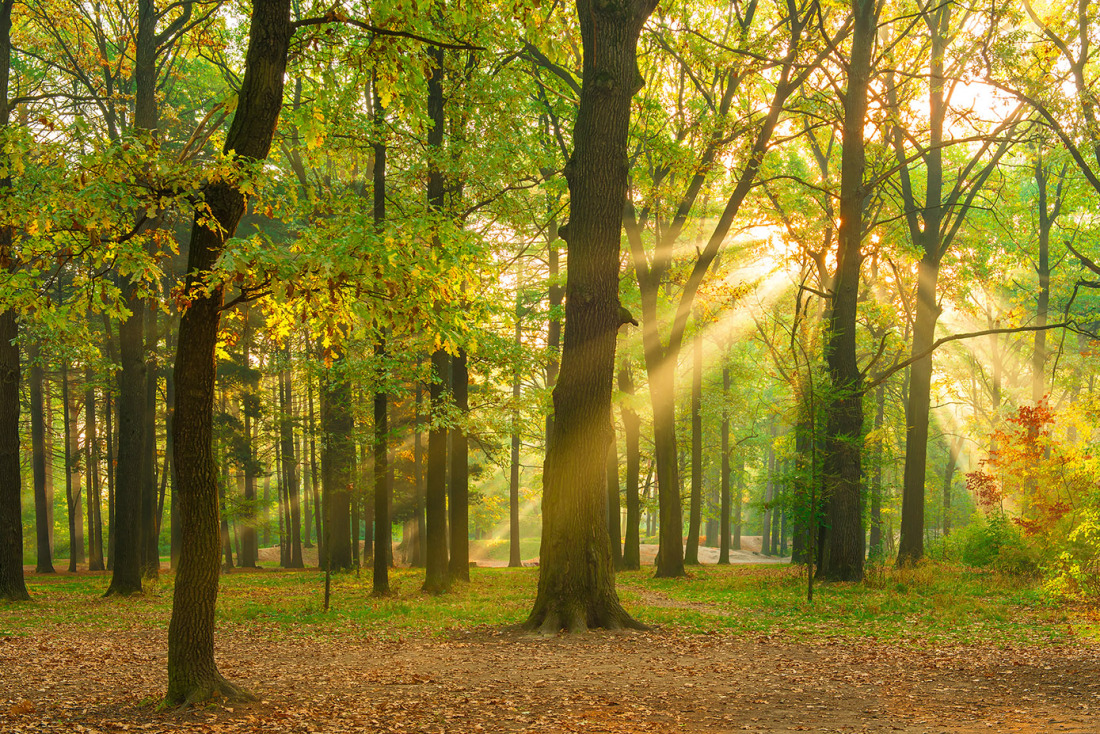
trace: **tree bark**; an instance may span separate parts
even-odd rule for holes
[[[142,547],[142,571],[145,578],[155,578],[159,573],[159,534],[156,456],[156,425],[157,373],[155,354],[157,341],[156,328],[157,319],[155,299],[149,299],[144,321],[145,343],[144,352],[146,363],[142,420],[144,437],[142,466],[143,476],[141,525]]]
[[[628,161],[626,151],[632,97],[642,84],[635,57],[639,33],[656,4],[651,0],[629,0],[619,3],[577,0],[583,48],[582,92],[573,136],[574,150],[565,170],[570,190],[570,221],[559,231],[569,248],[569,273],[566,287],[564,340],[560,376],[553,393],[554,423],[544,469],[543,515],[544,523],[538,593],[525,627],[551,634],[562,629],[579,632],[591,627],[643,627],[623,609],[617,597],[605,524],[606,514],[605,474],[608,445],[611,438],[610,416],[616,337],[621,321],[618,293],[620,239],[627,188]]]
[[[221,676],[214,662],[214,610],[218,587],[218,524],[217,475],[212,448],[212,421],[215,379],[215,354],[224,287],[218,285],[206,294],[202,283],[224,246],[224,241],[234,233],[246,206],[242,192],[228,180],[218,180],[204,187],[203,194],[216,230],[197,220],[193,226],[186,287],[189,303],[181,319],[175,368],[177,391],[175,439],[179,475],[181,530],[184,541],[174,590],[173,611],[168,633],[168,686],[165,701],[168,705],[194,704],[219,695],[234,699],[251,697]],[[245,71],[236,109],[223,150],[249,162],[267,158],[281,106],[287,55],[292,32],[289,0],[253,0]]]

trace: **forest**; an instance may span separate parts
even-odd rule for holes
[[[1092,364],[1100,330],[1100,21],[1093,0],[575,0],[334,0],[0,0],[0,728],[9,731],[152,729],[323,731],[933,731],[1095,731],[1100,589],[1100,390]],[[354,671],[354,685],[322,671]],[[600,679],[611,669],[636,685]]]

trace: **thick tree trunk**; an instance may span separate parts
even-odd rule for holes
[[[685,564],[699,565],[698,552],[701,523],[702,499],[702,394],[702,334],[698,330],[693,338],[693,355],[691,413],[692,436],[691,455],[691,488],[689,516],[689,526],[685,558]]]
[[[837,262],[831,313],[827,324],[826,357],[832,392],[826,420],[826,448],[824,463],[828,501],[828,533],[818,574],[823,578],[840,581],[859,581],[863,580],[864,534],[862,529],[861,476],[860,462],[863,426],[861,376],[856,354],[856,331],[864,201],[868,195],[864,179],[865,160],[864,137],[871,58],[876,35],[877,17],[875,0],[852,0],[854,23],[844,107],[842,161]]]
[[[20,376],[19,349],[17,344],[18,324],[14,311],[7,310],[0,314],[0,600],[18,601],[30,599],[23,577],[23,549],[19,423],[20,401]],[[6,87],[7,61],[10,57],[11,1],[5,0],[0,6],[0,87]],[[12,236],[12,227],[0,227],[0,267],[10,267],[8,262]],[[0,88],[0,104],[6,103],[6,90]]]
[[[630,402],[634,399],[634,387],[629,363],[625,360],[620,367],[618,378],[619,388],[624,397],[621,409],[626,457],[626,483],[625,488],[626,510],[626,524],[623,553],[623,569],[628,570],[640,570],[640,537],[641,506],[639,494],[640,466],[640,419]]]
[[[619,605],[606,530],[605,463],[611,434],[609,422],[616,338],[621,319],[618,294],[620,238],[627,187],[628,163],[626,149],[632,98],[641,83],[636,61],[637,38],[655,4],[649,0],[630,0],[616,4],[578,0],[577,7],[583,46],[582,88],[573,141],[575,149],[566,169],[570,190],[570,222],[560,230],[569,247],[569,274],[566,289],[564,346],[559,380],[553,392],[554,424],[544,468],[543,516],[544,520],[538,593],[526,627],[552,633],[564,629],[577,632],[592,627],[642,627]]]
[[[23,576],[23,544],[21,502],[21,480],[19,424],[21,379],[18,344],[18,322],[14,310],[0,311],[0,599],[17,601],[29,599]],[[12,53],[11,38],[13,0],[1,0],[0,5],[0,129],[7,128],[10,121],[9,85]],[[12,249],[14,232],[12,226],[0,226],[0,267],[9,272],[13,270]],[[11,177],[5,176],[0,179],[0,192],[11,188]]]
[[[181,319],[175,368],[177,391],[175,442],[179,475],[181,530],[184,541],[174,590],[173,611],[168,633],[168,688],[165,701],[168,705],[202,702],[220,694],[228,698],[248,698],[247,694],[221,677],[214,662],[214,612],[218,586],[218,524],[217,476],[212,449],[212,421],[215,379],[215,354],[223,293],[221,285],[204,295],[203,280],[224,247],[225,238],[233,235],[246,205],[241,190],[221,179],[204,187],[203,195],[216,230],[197,220],[192,230],[186,289],[190,301]],[[282,102],[285,68],[291,34],[289,0],[253,0],[245,73],[224,150],[248,161],[264,160],[269,151]]]

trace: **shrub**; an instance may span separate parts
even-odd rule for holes
[[[977,514],[972,522],[950,538],[944,556],[956,557],[968,566],[986,568],[1013,575],[1034,575],[1039,571],[1040,557],[1036,547],[1025,539],[1020,529],[1001,513],[995,512],[987,516]]]

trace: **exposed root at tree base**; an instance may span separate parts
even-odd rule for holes
[[[176,708],[180,710],[215,702],[234,703],[246,703],[260,700],[256,696],[244,689],[230,682],[219,674],[215,674],[214,679],[195,684],[186,691],[174,694],[170,691],[162,703],[162,708]]]
[[[573,634],[585,632],[592,629],[621,630],[625,629],[647,631],[650,627],[636,620],[617,603],[603,605],[598,609],[586,609],[582,603],[549,603],[541,609],[536,608],[523,626],[524,629],[544,635],[554,635],[563,631]]]

